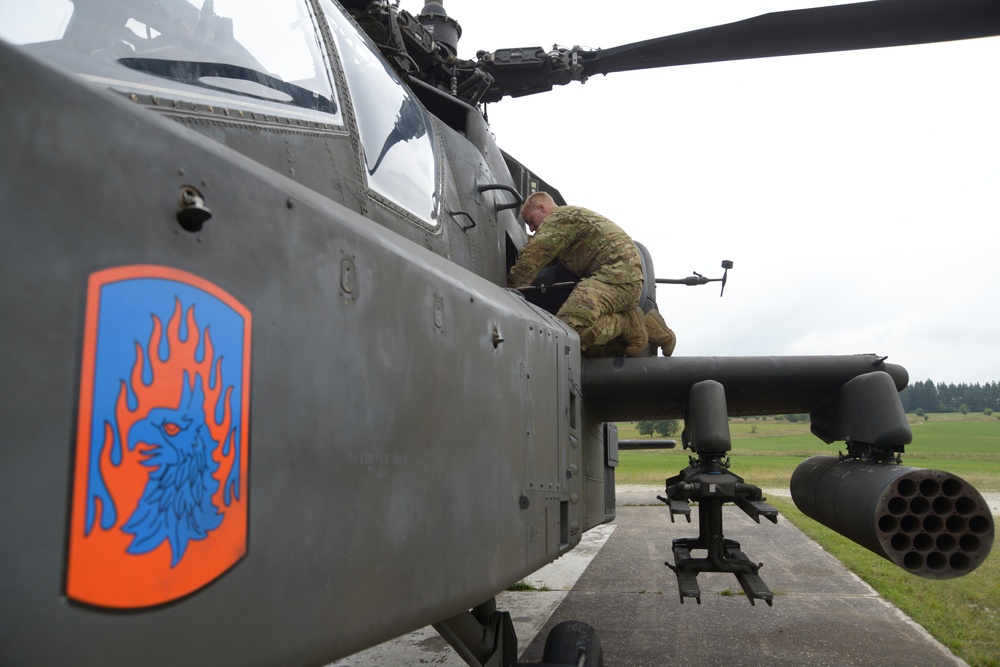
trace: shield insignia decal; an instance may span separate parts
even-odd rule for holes
[[[218,286],[192,274],[162,266],[134,265],[98,271],[89,276],[77,426],[66,592],[70,599],[96,606],[126,609],[153,606],[184,597],[216,579],[240,560],[247,550],[248,441],[251,340],[251,312]]]

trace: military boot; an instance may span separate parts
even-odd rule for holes
[[[643,322],[643,314],[641,309],[637,307],[632,310],[624,313],[626,317],[626,323],[623,329],[622,336],[626,342],[627,346],[625,351],[626,357],[635,357],[643,355],[646,351],[648,343],[648,335]]]
[[[644,322],[648,333],[649,342],[662,349],[663,355],[667,357],[671,356],[676,344],[676,338],[674,333],[666,324],[662,316],[656,308],[645,314]]]

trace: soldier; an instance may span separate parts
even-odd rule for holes
[[[638,302],[643,282],[642,265],[638,249],[626,232],[605,217],[582,207],[557,205],[548,193],[536,192],[529,196],[522,206],[521,213],[529,229],[534,232],[508,276],[508,287],[529,286],[540,270],[556,258],[581,279],[556,315],[579,333],[583,353],[592,347],[595,351],[620,336],[624,339],[626,356],[639,356],[645,351],[648,340]]]

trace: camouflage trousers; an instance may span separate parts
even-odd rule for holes
[[[584,278],[579,282],[557,313],[557,317],[576,330],[580,337],[582,352],[591,347],[602,346],[621,335],[625,330],[628,324],[627,312],[634,310],[637,306],[642,287],[642,281],[618,284],[605,283],[592,278]]]

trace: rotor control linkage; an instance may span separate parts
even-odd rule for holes
[[[765,502],[760,489],[729,471],[729,460],[725,455],[731,448],[724,389],[720,383],[708,380],[696,384],[691,388],[685,418],[686,429],[682,440],[698,455],[690,457],[690,465],[675,476],[666,480],[666,497],[657,497],[670,507],[672,523],[676,514],[683,514],[690,523],[690,502],[695,501],[699,507],[699,536],[695,538],[677,538],[672,543],[675,564],[664,563],[676,574],[681,602],[693,596],[700,605],[701,593],[696,576],[701,572],[729,572],[735,575],[751,604],[763,599],[769,606],[773,604],[773,594],[757,573],[763,564],[753,562],[741,551],[739,543],[723,538],[723,505],[728,502],[735,504],[759,524],[761,516],[776,524],[778,511]],[[690,554],[697,549],[706,551],[706,557],[694,557]]]

